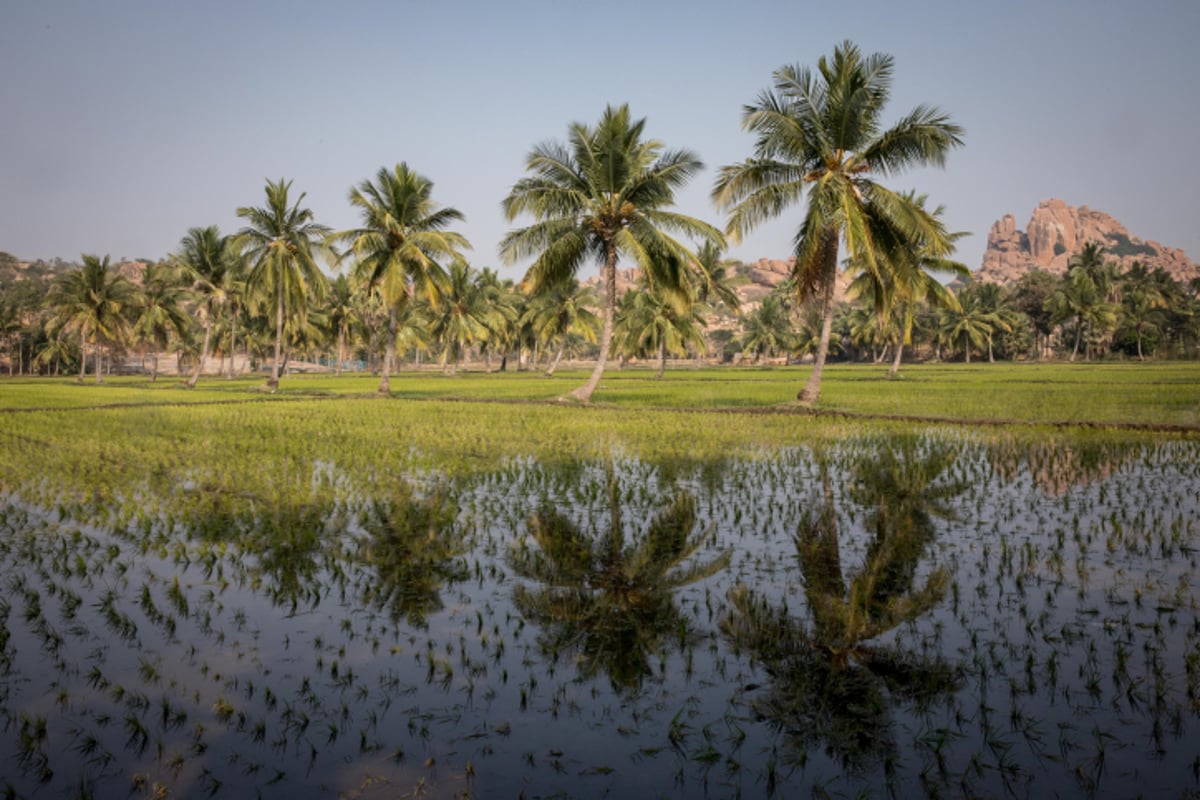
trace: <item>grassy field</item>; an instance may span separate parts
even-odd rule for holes
[[[944,421],[1007,421],[1050,424],[1157,425],[1200,429],[1200,363],[1173,362],[1146,364],[920,365],[907,367],[898,380],[887,380],[877,365],[835,365],[827,370],[818,411],[857,415],[913,417]],[[176,379],[151,383],[143,378],[110,379],[98,387],[90,382],[80,385],[68,378],[0,380],[0,409],[42,409],[149,404],[180,404],[352,396],[374,397],[378,379],[369,375],[297,375],[286,378],[275,396],[263,394],[261,376],[203,380],[195,390],[186,390]],[[789,409],[808,372],[808,367],[675,369],[657,381],[650,369],[609,370],[594,399],[597,406],[625,408],[750,409]],[[463,372],[453,376],[432,372],[402,372],[393,379],[392,399],[427,400],[552,401],[584,381],[586,371],[562,371],[550,379],[533,372]]]

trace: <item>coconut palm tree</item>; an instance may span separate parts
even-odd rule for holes
[[[181,241],[179,253],[173,256],[173,262],[191,282],[191,290],[197,302],[204,334],[200,355],[193,373],[187,382],[188,387],[194,388],[209,356],[212,334],[220,309],[227,305],[227,291],[232,278],[232,267],[234,246],[229,237],[221,236],[216,225],[203,228],[191,228]]]
[[[547,347],[556,347],[555,355],[544,374],[548,377],[554,374],[572,338],[577,337],[591,343],[596,343],[600,319],[590,310],[599,300],[592,287],[582,287],[578,280],[572,278],[544,290],[531,298],[525,312],[519,320],[519,324],[530,326],[537,342]]]
[[[962,129],[936,108],[921,104],[886,130],[880,118],[891,92],[893,59],[884,53],[865,56],[848,40],[835,48],[831,59],[819,59],[816,73],[802,66],[785,66],[774,72],[774,87],[744,109],[743,126],[756,135],[754,158],[721,169],[712,195],[719,206],[731,210],[727,231],[736,239],[801,200],[807,188],[807,209],[796,234],[794,274],[800,299],[816,298],[821,308],[822,330],[812,372],[798,399],[809,404],[817,402],[833,324],[835,283],[841,242],[851,258],[865,270],[884,271],[894,255],[917,242],[937,242],[937,221],[909,197],[883,187],[875,178],[892,175],[909,166],[942,165],[949,150],[962,144]]]
[[[145,356],[145,346],[152,346],[157,350],[153,360],[152,381],[156,381],[158,372],[158,351],[165,349],[171,336],[188,336],[189,321],[183,307],[186,291],[169,265],[151,263],[146,266],[142,278],[142,286],[137,295],[137,315],[132,328],[133,337],[143,344],[143,363]]]
[[[887,374],[890,379],[898,374],[904,346],[911,345],[917,307],[923,302],[935,308],[955,308],[958,301],[938,277],[970,278],[971,272],[967,266],[947,257],[954,251],[954,242],[969,234],[946,231],[942,218],[944,207],[939,206],[930,212],[936,233],[934,242],[915,241],[895,252],[884,270],[861,269],[850,285],[848,294],[871,297],[876,311],[885,322],[892,313],[900,313],[900,324],[895,329],[893,362]],[[924,209],[927,196],[903,192],[902,197]]]
[[[693,283],[694,295],[696,299],[711,306],[723,305],[733,315],[740,315],[740,299],[736,291],[736,286],[746,283],[746,279],[733,273],[721,259],[722,249],[711,242],[705,241],[696,249],[697,259],[693,273]]]
[[[331,255],[325,243],[331,232],[328,227],[314,222],[312,210],[300,207],[306,195],[302,192],[295,202],[290,204],[288,195],[292,182],[281,179],[277,182],[267,181],[265,189],[267,204],[261,207],[239,207],[236,214],[248,222],[237,234],[239,246],[251,267],[247,279],[247,290],[262,303],[273,302],[275,307],[275,343],[272,373],[267,385],[273,391],[277,388],[280,376],[286,314],[290,311],[304,316],[310,295],[317,299],[323,295],[327,282],[315,259],[318,254]]]
[[[480,343],[480,348],[486,360],[487,371],[492,372],[492,357],[498,352],[501,356],[501,372],[506,369],[507,355],[517,337],[517,325],[523,311],[522,297],[517,291],[512,279],[501,279],[495,269],[485,267],[475,273],[473,281],[483,307],[483,321],[487,328],[487,336]]]
[[[1011,298],[1000,285],[990,282],[970,283],[961,294],[973,298],[982,312],[995,315],[1001,324],[993,327],[986,335],[988,358],[989,363],[994,363],[994,340],[996,331],[1010,332],[1021,322],[1021,315],[1012,305]]]
[[[330,283],[330,292],[327,298],[325,310],[330,331],[336,341],[335,374],[340,377],[346,357],[347,343],[357,329],[362,326],[363,321],[358,294],[351,282],[345,275],[339,275]]]
[[[432,309],[433,323],[431,332],[435,340],[442,345],[442,369],[455,373],[466,349],[471,346],[486,341],[490,332],[487,322],[490,309],[483,293],[474,280],[473,270],[465,261],[458,259],[451,264],[446,287],[440,303]]]
[[[94,351],[95,379],[98,385],[101,381],[101,348],[106,343],[117,343],[127,338],[131,328],[128,316],[135,304],[135,287],[123,276],[110,269],[109,257],[83,254],[81,267],[61,275],[52,285],[46,302],[54,309],[53,326],[60,332],[79,333],[81,348],[79,382],[83,381],[86,359],[83,350],[90,341]]]
[[[943,342],[951,346],[961,338],[964,348],[964,361],[969,364],[972,347],[982,348],[991,338],[996,330],[1009,331],[1011,327],[1000,314],[984,307],[978,294],[965,290],[959,295],[957,305],[944,308],[939,312],[938,322],[939,334]]]
[[[793,339],[789,316],[779,296],[772,294],[765,297],[758,308],[744,317],[741,344],[744,353],[753,355],[756,362],[763,356],[772,357],[777,353],[791,351]]]
[[[685,312],[681,313],[677,306],[654,287],[644,283],[625,294],[615,316],[614,337],[621,342],[620,349],[624,355],[635,356],[656,355],[658,362],[657,380],[664,376],[667,352],[680,356],[686,356],[689,345],[703,354],[707,345],[704,333],[704,315],[708,307],[698,302],[689,302]]]
[[[374,181],[365,180],[350,191],[349,201],[360,213],[361,227],[337,233],[335,240],[349,244],[348,254],[355,258],[354,273],[371,291],[378,292],[388,308],[388,327],[379,393],[390,393],[389,369],[395,358],[397,317],[414,296],[422,295],[433,305],[440,299],[447,280],[446,272],[438,260],[461,258],[461,250],[471,248],[465,236],[448,229],[452,223],[464,221],[464,215],[454,207],[439,208],[432,198],[433,182],[401,162],[390,169],[381,166]]]
[[[580,402],[588,402],[601,380],[611,347],[616,303],[616,265],[622,256],[639,265],[650,280],[682,307],[685,302],[684,271],[697,259],[687,246],[670,235],[677,231],[695,239],[723,243],[720,231],[703,221],[668,210],[674,204],[674,195],[703,165],[697,156],[688,150],[665,150],[662,141],[643,138],[645,119],[633,120],[627,105],[607,107],[596,127],[574,122],[569,128],[567,145],[551,141],[536,146],[527,158],[527,176],[518,181],[501,204],[509,222],[526,213],[536,218],[532,225],[509,232],[501,243],[501,257],[509,263],[533,257],[525,282],[534,295],[575,275],[589,260],[601,264],[601,333],[598,363],[586,383],[570,394]]]
[[[1136,344],[1136,353],[1139,361],[1144,361],[1143,340],[1147,333],[1157,333],[1163,317],[1163,311],[1168,305],[1168,294],[1141,262],[1134,262],[1127,273],[1122,276],[1122,315],[1124,324],[1132,328],[1135,336]]]

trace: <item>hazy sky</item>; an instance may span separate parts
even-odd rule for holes
[[[1200,255],[1200,160],[1189,154],[1200,131],[1200,1],[1041,2],[708,2],[530,0],[435,2],[216,2],[212,0],[0,0],[0,248],[27,260],[90,253],[159,258],[175,248],[189,227],[216,224],[226,233],[240,228],[236,207],[263,204],[265,179],[291,178],[320,222],[343,229],[357,221],[346,199],[349,187],[402,160],[435,182],[434,199],[464,211],[473,265],[500,267],[496,245],[508,227],[499,208],[535,142],[565,139],[569,121],[595,123],[606,105],[628,102],[654,139],[696,151],[708,167],[681,195],[680,210],[724,225],[708,198],[716,167],[749,157],[753,139],[741,130],[741,108],[770,85],[772,71],[784,64],[812,65],[843,39],[896,58],[894,93],[884,119],[890,123],[922,101],[939,106],[966,128],[965,147],[952,153],[945,169],[901,174],[888,185],[919,190],[945,206],[949,226],[974,234],[960,244],[959,258],[977,269],[991,222],[1011,212],[1023,228],[1037,202],[1051,196],[1111,213],[1138,235]],[[788,256],[800,206],[730,252],[741,259]]]

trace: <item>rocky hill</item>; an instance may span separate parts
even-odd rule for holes
[[[1041,201],[1034,211],[1025,230],[1017,229],[1014,215],[1008,214],[993,224],[990,230],[981,268],[975,274],[976,279],[1005,285],[1015,281],[1028,271],[1036,267],[1058,275],[1066,271],[1069,258],[1089,242],[1096,241],[1104,248],[1106,256],[1126,269],[1135,261],[1140,261],[1151,269],[1163,268],[1177,280],[1189,280],[1200,275],[1200,268],[1188,258],[1184,251],[1132,236],[1122,224],[1108,214],[1084,206],[1074,207],[1057,198]]]

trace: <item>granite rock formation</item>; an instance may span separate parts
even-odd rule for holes
[[[1135,261],[1140,261],[1150,269],[1163,268],[1177,280],[1185,281],[1200,276],[1200,270],[1182,250],[1132,236],[1122,224],[1108,214],[1084,206],[1074,207],[1057,198],[1041,201],[1034,211],[1025,230],[1017,229],[1014,215],[1008,214],[993,224],[990,230],[981,268],[975,274],[976,279],[1005,285],[1014,282],[1031,269],[1040,269],[1056,274],[1065,273],[1070,258],[1089,242],[1096,241],[1104,248],[1106,257],[1119,263],[1124,271]]]

